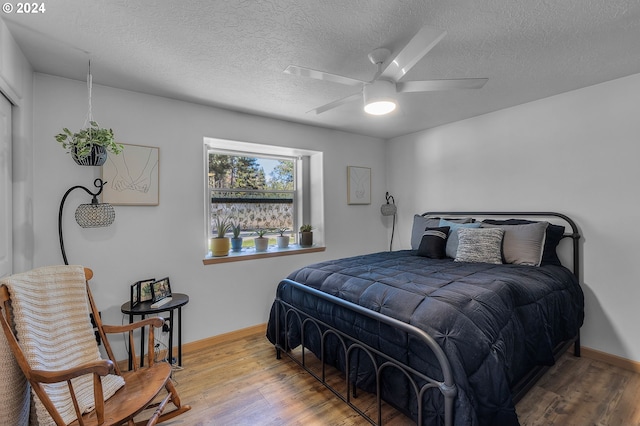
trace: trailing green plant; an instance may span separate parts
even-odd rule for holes
[[[217,238],[224,238],[225,234],[232,229],[232,223],[230,217],[219,214],[217,214],[214,219],[214,226],[217,231]]]
[[[300,232],[311,232],[313,228],[312,227],[310,224],[302,224],[304,225],[300,226]]]
[[[68,128],[63,128],[63,131],[55,136],[56,141],[60,143],[63,149],[70,153],[78,158],[84,158],[88,156],[94,146],[103,146],[107,151],[117,155],[123,150],[123,145],[115,142],[113,130],[100,127],[96,121],[90,121],[90,127],[82,129],[73,134]]]

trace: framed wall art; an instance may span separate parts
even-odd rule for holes
[[[123,150],[119,155],[109,154],[105,163],[102,167],[102,178],[106,183],[103,190],[103,202],[115,205],[159,205],[159,148],[139,145],[123,144]]]
[[[348,204],[371,204],[371,168],[351,166],[347,166],[347,198]]]

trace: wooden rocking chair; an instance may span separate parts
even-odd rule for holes
[[[182,404],[170,377],[172,367],[166,362],[154,363],[154,328],[162,327],[164,320],[160,318],[149,318],[129,325],[115,326],[103,325],[89,288],[88,282],[94,273],[89,269],[76,266],[42,267],[31,272],[39,271],[40,275],[28,275],[28,284],[42,285],[52,289],[58,279],[54,276],[47,277],[48,272],[70,274],[76,282],[79,278],[85,287],[90,309],[109,360],[100,359],[98,347],[89,323],[89,327],[97,356],[95,361],[80,363],[70,363],[53,371],[32,368],[33,355],[22,347],[30,344],[18,325],[17,315],[24,315],[16,300],[12,299],[10,279],[30,272],[15,275],[0,282],[0,322],[10,347],[20,367],[45,409],[57,425],[153,425],[175,417],[189,410],[191,406]],[[147,366],[142,368],[136,367],[131,371],[123,372],[118,365],[106,335],[112,333],[128,333],[129,346],[135,359],[133,330],[148,326],[149,341]],[[73,405],[67,402],[67,417],[75,412],[75,419],[64,421],[59,404],[51,396],[50,386],[57,386],[62,389],[66,398],[70,398]],[[89,400],[96,406],[92,411],[86,412],[79,403],[81,390],[78,380],[85,380]],[[108,377],[116,380],[121,387],[111,396],[103,395],[103,383]],[[56,356],[60,357],[74,350],[74,342],[70,342],[57,354],[49,354],[47,348],[42,349],[38,357]],[[149,419],[142,421],[134,421],[135,416],[149,409]],[[60,323],[65,322],[74,312],[60,315]],[[41,308],[35,308],[31,315],[36,319],[41,313]],[[176,407],[172,410],[163,412],[169,401]],[[168,393],[165,397],[158,396],[163,389]],[[62,293],[70,291],[66,282]],[[92,381],[87,379],[86,375],[92,375]],[[88,324],[90,319],[82,314]],[[60,307],[60,312],[64,312],[64,307]],[[59,312],[52,308],[55,315]]]

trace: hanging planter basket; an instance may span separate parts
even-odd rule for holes
[[[89,70],[87,78],[88,94],[88,110],[86,119],[84,124],[84,128],[74,133],[67,128],[63,128],[63,131],[55,136],[56,141],[69,153],[77,164],[87,166],[100,166],[104,164],[107,158],[108,152],[118,155],[122,150],[124,146],[115,142],[113,130],[100,127],[97,122],[93,121],[92,112],[92,85],[91,64],[89,61]]]
[[[72,150],[71,155],[74,160],[78,165],[89,166],[102,166],[106,161],[108,155],[106,147],[94,145],[88,155],[82,157],[77,155],[77,150]]]

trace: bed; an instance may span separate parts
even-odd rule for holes
[[[515,404],[555,360],[573,344],[575,356],[579,356],[579,330],[584,318],[584,298],[579,283],[580,260],[578,227],[567,215],[549,212],[431,212],[415,216],[412,237],[412,250],[376,253],[318,263],[294,271],[278,285],[267,329],[267,337],[275,345],[277,356],[290,355],[294,348],[302,348],[302,358],[290,356],[372,424],[382,424],[381,400],[421,425],[518,425]],[[359,389],[376,394],[377,414],[372,416],[354,403]],[[326,380],[325,366],[333,366],[344,373],[346,391],[341,391]],[[307,351],[323,362],[321,373],[307,368]],[[566,238],[569,254],[558,257],[556,249]],[[561,257],[572,269],[562,266]]]

